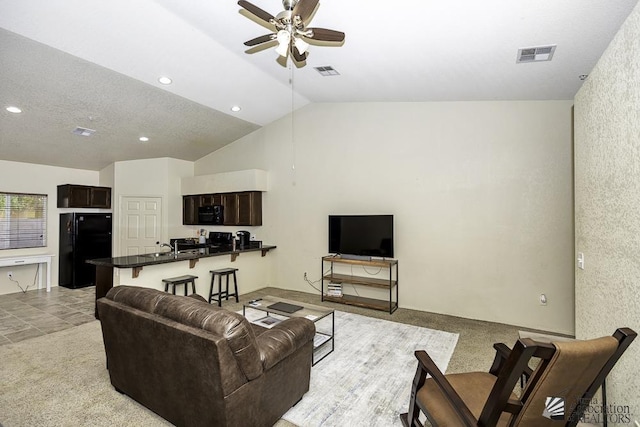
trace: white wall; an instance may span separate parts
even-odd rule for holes
[[[640,105],[640,4],[628,18],[585,82],[575,99],[575,171],[576,251],[585,254],[585,269],[576,269],[576,337],[589,338],[612,334],[617,327],[628,327],[640,332],[640,299],[638,289],[640,277],[640,238],[640,117],[638,113]],[[607,380],[608,403],[615,405],[629,405],[633,416],[640,421],[640,343],[636,339]]]
[[[168,158],[158,158],[117,162],[114,164],[113,179],[114,184],[112,198],[112,204],[114,215],[113,247],[114,256],[120,256],[119,234],[120,206],[122,198],[126,196],[143,197],[160,197],[162,201],[162,230],[161,241],[168,242],[170,238],[179,237],[186,237],[185,233],[194,233],[191,229],[182,225],[182,198],[180,190],[180,181],[182,177],[193,175],[193,162]],[[110,169],[105,169],[105,180],[109,177]]]
[[[395,214],[395,246],[400,268],[400,307],[506,323],[562,333],[574,333],[571,101],[507,102],[313,104],[295,112],[293,120],[288,116],[195,162],[195,175],[255,168],[269,171],[270,191],[263,193],[263,226],[253,231],[266,243],[279,245],[272,253],[275,262],[270,285],[282,288],[315,292],[302,278],[306,271],[313,280],[320,279],[320,258],[327,253],[327,214],[386,213]],[[549,302],[544,308],[538,302],[540,293],[546,292]]]
[[[0,191],[7,192],[48,194],[47,223],[47,247],[10,250],[0,250],[0,257],[14,257],[32,254],[39,254],[46,253],[55,255],[52,262],[52,286],[58,286],[59,219],[59,213],[70,211],[70,209],[57,209],[57,186],[63,184],[99,185],[99,173],[94,171],[64,168],[0,160]],[[20,292],[20,288],[5,276],[10,269],[13,273],[14,279],[19,281],[20,285],[24,288],[28,285],[33,289],[37,266],[32,265],[28,266],[0,268],[0,294]]]

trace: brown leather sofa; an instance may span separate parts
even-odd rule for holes
[[[315,329],[313,322],[303,318],[286,319],[268,330],[251,324],[240,314],[213,306],[197,295],[188,297],[171,295],[154,289],[128,286],[118,286],[110,290],[105,297],[97,301],[111,382],[114,387],[177,426],[271,426],[308,391]]]

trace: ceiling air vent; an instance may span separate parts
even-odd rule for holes
[[[533,47],[527,48],[522,48],[518,50],[517,59],[516,63],[539,62],[546,61],[550,61],[552,58],[556,48],[556,45],[550,45],[548,46]]]
[[[320,67],[314,67],[316,71],[317,71],[323,76],[331,76],[340,75],[340,73],[330,66],[322,66]]]
[[[83,136],[89,136],[93,135],[96,131],[91,129],[79,127],[76,127],[72,132],[73,134]]]

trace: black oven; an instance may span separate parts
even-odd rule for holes
[[[198,225],[222,225],[224,220],[223,209],[223,205],[214,205],[212,206],[198,207]]]

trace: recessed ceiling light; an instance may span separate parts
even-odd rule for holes
[[[168,85],[172,83],[172,79],[168,77],[164,76],[160,76],[158,80],[161,84],[166,85]]]
[[[241,107],[236,105],[234,106],[232,106],[231,109],[232,112],[239,112],[241,109]]]
[[[143,136],[139,138],[139,141],[144,142],[148,142],[149,140],[149,138],[144,136]]]
[[[23,111],[19,108],[14,106],[5,107],[7,108],[5,109],[9,112],[17,114],[22,112]]]

